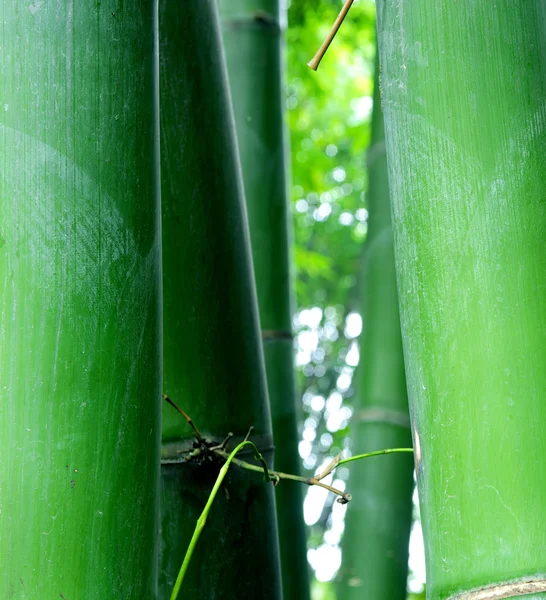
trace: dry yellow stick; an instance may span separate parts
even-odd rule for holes
[[[334,23],[329,33],[315,55],[307,64],[312,69],[316,71],[323,57],[341,25],[354,0],[346,0],[346,1]]]

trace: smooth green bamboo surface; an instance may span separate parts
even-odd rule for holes
[[[220,441],[231,431],[240,439],[254,425],[253,440],[271,463],[273,450],[270,419],[242,185],[215,2],[211,0],[187,0],[182,8],[177,0],[160,1],[160,63],[164,279],[164,391],[190,415],[203,434]],[[274,489],[257,474],[234,468],[215,502],[184,581],[181,597],[206,599],[281,598],[274,496]],[[162,510],[162,557],[160,577],[160,598],[168,598],[197,520],[207,500],[219,470],[220,463],[163,465]],[[176,449],[191,446],[192,431],[179,414],[166,404],[163,411],[164,460],[177,460]]]
[[[364,247],[361,292],[363,324],[360,365],[358,371],[355,411],[351,425],[351,437],[354,454],[366,453],[384,448],[411,447],[411,440],[395,272],[384,128],[376,66],[371,142],[368,152],[368,182],[367,205],[369,213],[367,239]],[[339,575],[338,600],[406,600],[408,561],[408,547],[412,518],[413,462],[411,455],[394,455],[364,461],[351,467],[350,485],[353,501],[348,508],[342,546],[343,560]]]
[[[477,0],[470,3],[423,0],[382,2],[379,6],[382,81],[394,223],[396,261],[409,394],[415,429],[414,436],[427,564],[427,598],[443,599],[484,586],[502,586],[463,598],[508,598],[546,590],[546,513],[543,506],[546,483],[546,254],[543,247],[546,233],[546,5],[543,1],[503,2]],[[520,579],[537,581],[525,589],[508,583]]]
[[[275,443],[275,466],[278,470],[296,474],[300,473],[291,322],[292,315],[289,246],[290,241],[288,211],[286,147],[284,122],[283,37],[279,0],[221,0],[219,4],[230,84],[249,220],[253,260],[263,340]],[[276,490],[284,600],[309,598],[308,567],[306,553],[306,533],[303,518],[303,496],[301,486],[279,485]]]
[[[153,1],[78,3],[57,0],[24,3],[6,0],[2,4],[2,59],[0,69],[0,456],[0,598],[40,598],[141,600],[156,597],[160,412],[160,261],[157,129],[156,9]]]

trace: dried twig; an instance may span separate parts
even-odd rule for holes
[[[349,502],[352,498],[351,494],[342,491],[324,483],[315,477],[309,478],[281,472],[269,470],[269,478],[275,485],[281,480],[287,480],[296,481],[311,486],[315,485],[316,486],[321,487],[339,496],[338,501],[343,504]],[[233,463],[243,469],[260,473],[264,471],[262,467],[239,459],[232,459]],[[225,459],[229,458],[229,453],[224,451],[215,451],[216,454]]]
[[[329,46],[333,40],[352,4],[354,0],[346,0],[346,1],[327,36],[315,55],[307,64],[312,69],[316,71]]]
[[[177,405],[165,394],[163,392],[162,396],[164,400],[168,403],[183,416],[188,423],[192,428],[198,441],[202,442],[202,436],[190,417]]]

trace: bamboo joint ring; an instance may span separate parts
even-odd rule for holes
[[[532,579],[532,580],[503,583],[485,587],[472,591],[463,592],[449,597],[449,600],[503,600],[518,596],[522,596],[542,592],[546,592],[546,579]]]

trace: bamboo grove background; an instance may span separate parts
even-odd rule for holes
[[[91,4],[3,1],[0,67],[0,274],[0,541],[2,598],[169,598],[190,537],[222,463],[210,447],[232,448],[249,434],[271,468],[310,477],[334,457],[415,444],[415,462],[406,454],[371,459],[338,469],[324,481],[353,494],[352,504],[342,506],[324,489],[283,481],[273,488],[259,473],[232,467],[218,495],[184,581],[182,597],[356,600],[546,598],[543,492],[546,472],[544,412],[546,315],[544,302],[546,13],[542,0],[517,3],[362,0],[355,4],[317,74],[305,66],[341,8],[340,0],[185,0],[104,0]],[[414,465],[423,514],[424,544],[414,492]],[[180,406],[194,423],[161,400],[163,394]]]

